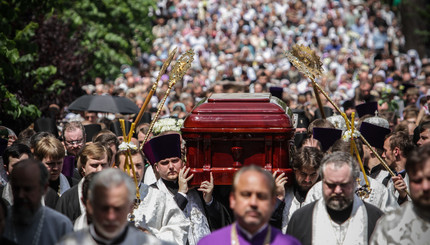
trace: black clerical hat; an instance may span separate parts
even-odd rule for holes
[[[342,106],[344,110],[345,111],[352,108],[354,109],[355,108],[355,104],[353,100],[346,100],[342,105]]]
[[[302,132],[298,133],[295,133],[294,136],[294,143],[297,149],[301,148],[303,144],[304,140],[305,140],[309,137],[308,136],[307,132]]]
[[[93,138],[97,133],[101,131],[101,125],[99,124],[87,124],[89,125],[84,125],[86,136],[86,142],[91,142]]]
[[[143,150],[146,157],[147,157],[151,164],[154,164],[164,159],[169,158],[176,157],[181,158],[181,142],[179,134],[173,133],[175,134],[169,134],[158,136],[153,138],[144,145]]]
[[[360,118],[364,116],[369,114],[370,115],[374,116],[376,111],[377,111],[378,107],[377,106],[377,102],[375,101],[373,102],[369,102],[361,104],[356,106],[356,110],[358,115]]]
[[[336,140],[340,139],[342,135],[342,130],[329,128],[313,128],[313,138],[319,140],[322,146],[322,151],[326,151],[334,144]]]
[[[270,87],[269,90],[272,96],[274,96],[282,100],[283,88],[281,87]]]
[[[51,133],[56,137],[58,138],[58,131],[55,119],[42,117],[43,118],[38,118],[34,123],[34,129],[37,133],[40,132],[47,132]]]
[[[122,130],[119,121],[114,121],[110,126],[110,131],[111,131],[117,136],[123,136]],[[125,131],[128,136],[131,126],[131,122],[127,121],[124,121],[126,130]]]
[[[391,131],[392,130],[386,128],[375,125],[370,123],[364,122],[363,121],[360,127],[360,132],[365,139],[367,140],[370,145],[379,149],[383,149],[383,147],[386,135],[388,135]]]

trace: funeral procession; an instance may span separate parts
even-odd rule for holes
[[[430,0],[112,0],[38,1],[4,0],[0,5],[0,245],[319,245],[430,245]]]

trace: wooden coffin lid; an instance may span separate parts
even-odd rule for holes
[[[247,93],[225,94],[214,94],[200,102],[191,112],[184,121],[184,125],[181,131],[190,133],[195,132],[250,132],[273,133],[283,133],[294,131],[290,118],[291,112],[284,102],[275,97],[271,96],[270,93],[251,94]]]

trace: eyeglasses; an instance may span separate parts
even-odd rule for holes
[[[79,146],[83,144],[83,139],[79,139],[81,140],[67,141],[67,140],[64,142],[68,145],[77,145]]]

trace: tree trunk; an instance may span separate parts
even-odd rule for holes
[[[426,56],[429,57],[430,55],[430,24],[429,13],[426,12],[426,8],[429,8],[430,5],[427,0],[403,0],[400,6],[400,10],[402,27],[402,31],[405,37],[405,50],[413,49],[417,50],[421,58]],[[427,35],[418,34],[417,31],[425,32]]]

